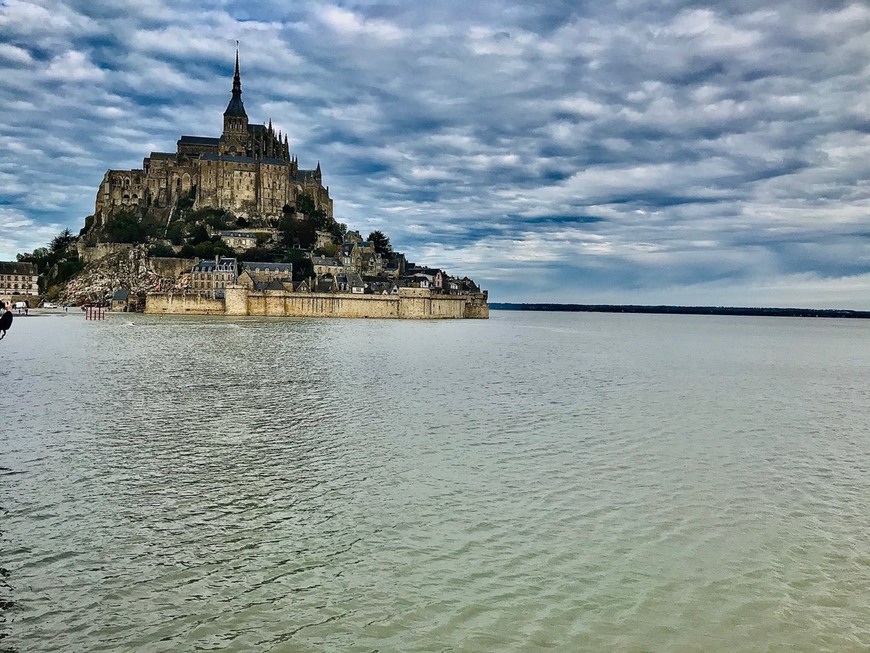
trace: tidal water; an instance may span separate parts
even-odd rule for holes
[[[179,318],[111,314],[104,322],[88,322],[79,314],[18,318],[0,346],[0,651],[523,652],[870,651],[870,322],[820,319],[495,312],[489,321],[412,321]]]

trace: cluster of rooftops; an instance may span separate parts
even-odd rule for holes
[[[342,243],[337,257],[330,257],[309,253],[313,274],[307,278],[294,280],[293,263],[259,262],[241,262],[235,257],[218,257],[198,261],[192,268],[186,291],[221,298],[227,285],[239,285],[255,291],[276,290],[299,292],[367,294],[397,295],[402,287],[424,288],[435,294],[480,294],[480,288],[468,277],[458,278],[449,276],[444,270],[409,263],[401,253],[385,257],[376,252],[369,241]]]

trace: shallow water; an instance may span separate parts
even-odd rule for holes
[[[175,318],[117,315],[96,323],[75,314],[18,319],[0,349],[4,427],[0,440],[0,565],[9,573],[0,582],[0,651],[864,651],[870,649],[870,322],[816,319],[494,312],[490,321],[414,321]]]

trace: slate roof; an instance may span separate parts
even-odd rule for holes
[[[245,262],[244,267],[246,271],[254,271],[259,268],[262,271],[269,271],[292,272],[293,268],[292,263],[260,262]]]
[[[211,137],[191,136],[187,135],[182,135],[178,142],[181,144],[202,145],[207,145],[217,147],[219,144],[219,138]]]
[[[213,271],[215,267],[215,260],[201,260],[193,266],[193,272],[200,272]]]
[[[215,272],[215,259],[203,259],[194,265],[193,272]],[[224,271],[231,270],[236,266],[236,258],[221,257],[219,263],[220,269]]]
[[[365,285],[361,277],[358,273],[354,272],[347,273],[348,283],[349,287],[356,287],[363,288]]]
[[[296,178],[298,181],[307,182],[318,182],[316,171],[317,170],[299,169]]]
[[[0,262],[0,274],[13,275],[23,275],[38,276],[37,266],[31,262],[19,262]]]
[[[122,302],[127,300],[129,296],[129,292],[125,289],[118,289],[113,295],[112,300]]]
[[[249,238],[256,238],[256,234],[252,232],[240,231],[221,231],[221,236],[224,237]]]

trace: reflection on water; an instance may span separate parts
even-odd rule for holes
[[[869,324],[860,321],[494,312],[491,320],[446,322],[165,318],[114,315],[104,322],[85,322],[80,316],[28,317],[3,341],[0,551],[3,649],[26,651],[520,651],[553,650],[683,651],[718,650],[863,651],[870,646],[870,545],[867,537]]]

